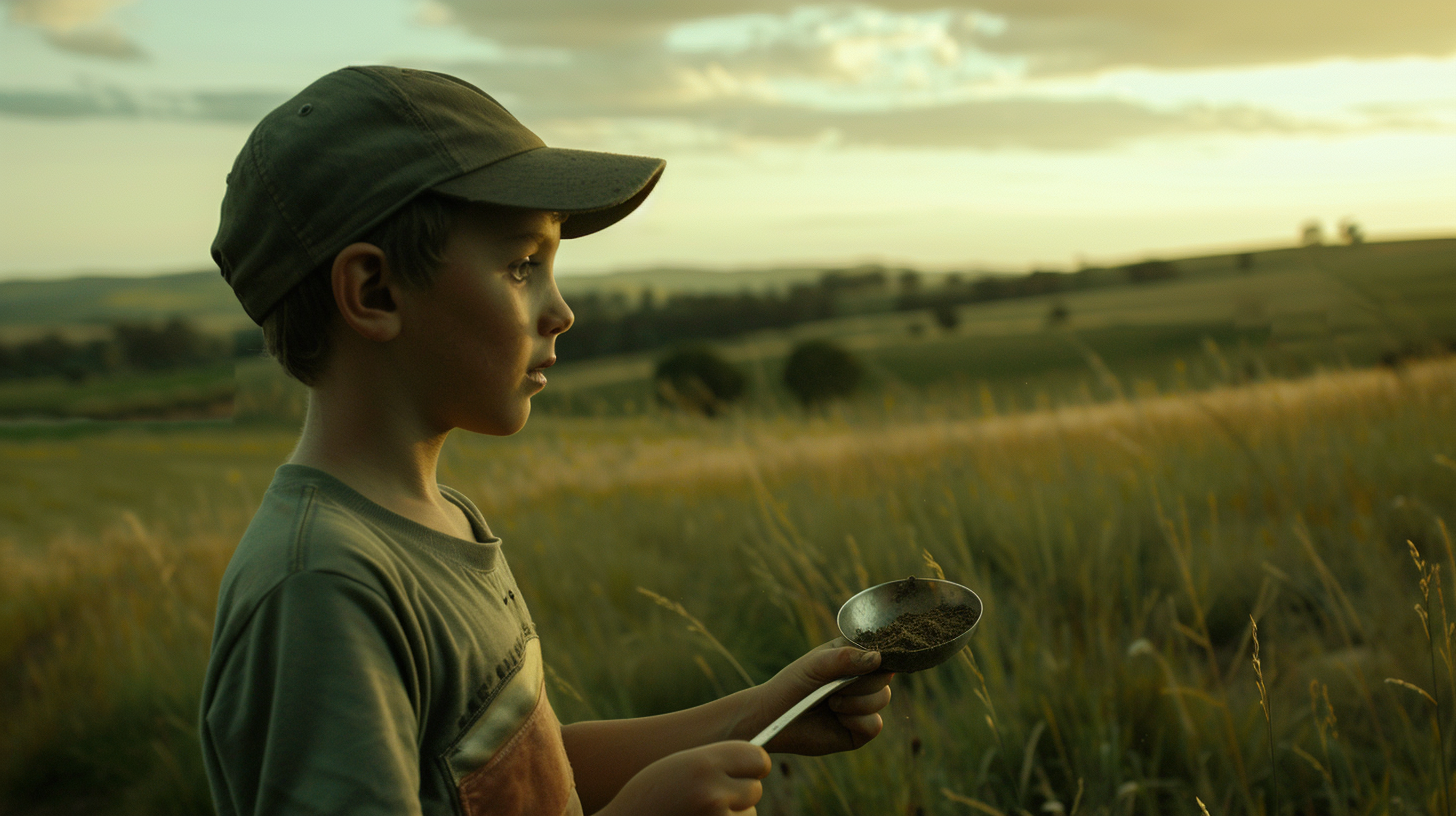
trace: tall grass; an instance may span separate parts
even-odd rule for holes
[[[780,757],[761,813],[1148,813],[1443,813],[1452,771],[1443,745],[1456,695],[1443,600],[1431,566],[1452,559],[1442,520],[1456,518],[1456,365],[1447,362],[1186,395],[990,417],[978,396],[948,394],[934,405],[879,400],[812,417],[744,414],[719,423],[653,416],[591,421],[546,417],[512,440],[459,439],[448,446],[440,477],[478,500],[505,545],[543,635],[553,699],[564,719],[640,715],[696,703],[765,678],[809,647],[834,636],[836,607],[860,586],[910,575],[942,574],[978,590],[987,610],[971,649],[939,669],[898,677],[884,735],[859,752],[825,758]],[[172,436],[132,462],[175,501],[92,519],[71,529],[11,522],[0,536],[0,812],[59,810],[83,790],[97,812],[196,812],[206,807],[192,723],[219,574],[289,434],[249,427]],[[4,442],[0,465],[69,480],[77,505],[108,481],[87,461],[125,436]],[[1417,602],[1430,623],[1428,640],[1410,614]],[[1254,675],[1252,619],[1258,620],[1259,676]],[[1415,574],[1407,540],[1430,562]],[[60,445],[80,449],[72,459],[49,458]],[[1426,697],[1384,679],[1430,689]]]

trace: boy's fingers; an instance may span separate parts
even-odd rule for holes
[[[762,784],[757,778],[748,780],[735,780],[725,803],[730,810],[736,812],[754,808],[762,797]]]
[[[880,715],[876,713],[854,716],[841,716],[840,720],[843,726],[853,734],[860,735],[862,739],[858,738],[854,740],[856,746],[862,745],[879,734],[883,728],[883,721]]]
[[[863,676],[836,693],[832,699],[842,696],[857,696],[874,694],[882,689],[887,688],[894,673],[890,672],[877,671]]]
[[[758,780],[768,776],[772,769],[772,761],[767,751],[746,741],[732,741],[719,743],[719,766],[724,773],[733,778]]]
[[[887,685],[873,692],[865,694],[847,694],[842,692],[830,698],[828,702],[829,708],[836,713],[849,715],[868,714],[877,712],[887,706],[891,697],[891,688]]]

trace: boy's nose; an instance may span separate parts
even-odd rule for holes
[[[553,283],[551,300],[543,311],[539,323],[538,330],[544,336],[550,337],[567,331],[574,322],[574,314]]]

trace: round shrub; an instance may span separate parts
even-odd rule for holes
[[[850,395],[857,389],[864,375],[863,366],[854,355],[834,343],[816,340],[801,343],[793,349],[787,361],[784,373],[784,385],[801,403],[807,407]]]
[[[960,317],[955,305],[947,303],[938,305],[931,310],[933,318],[942,330],[949,332],[954,331],[960,323]]]
[[[654,375],[654,382],[660,402],[710,417],[718,415],[723,409],[743,396],[746,381],[743,373],[707,346],[691,346],[678,349],[658,361]]]

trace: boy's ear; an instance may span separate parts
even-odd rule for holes
[[[394,278],[383,251],[373,244],[360,242],[347,246],[336,255],[332,269],[332,290],[342,319],[351,329],[366,339],[382,342],[390,341],[400,333],[400,321],[393,290]]]

